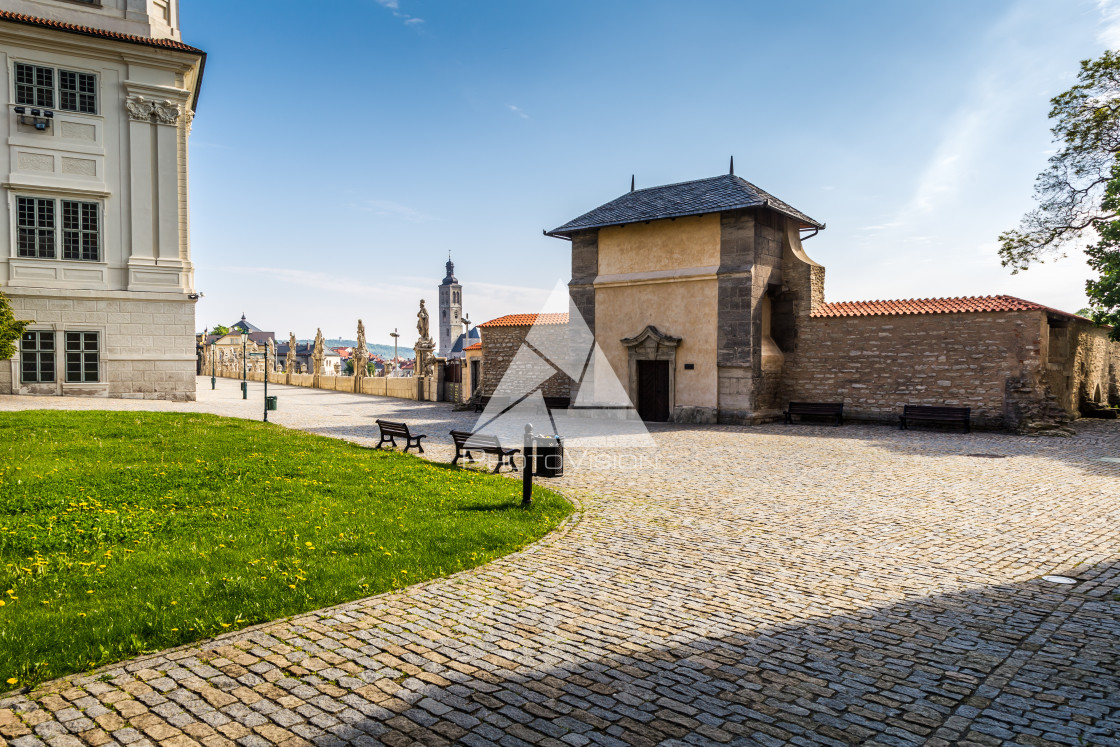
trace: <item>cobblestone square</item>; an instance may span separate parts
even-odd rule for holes
[[[947,744],[1120,745],[1120,423],[1082,420],[1068,439],[858,425],[656,426],[657,454],[574,452],[566,476],[551,483],[579,504],[578,517],[530,549],[462,574],[236,633],[47,684],[35,693],[0,699],[0,742],[20,747],[79,745],[424,745]],[[476,416],[449,406],[297,388],[269,387],[281,398],[276,423],[373,446],[378,416],[406,421],[429,437],[425,457],[449,462],[453,452],[447,430],[472,426]],[[0,411],[37,408],[181,410],[260,418],[260,384],[242,402],[237,381],[200,379],[198,403],[0,397]],[[1056,584],[1041,576],[1068,575],[1075,584]]]

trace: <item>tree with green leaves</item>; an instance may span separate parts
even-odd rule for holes
[[[1100,224],[1097,228],[1099,240],[1085,249],[1089,265],[1099,275],[1099,279],[1090,279],[1086,284],[1087,295],[1094,306],[1092,317],[1095,322],[1112,325],[1111,338],[1120,341],[1120,218],[1114,218]],[[1115,216],[1120,215],[1120,156],[1113,162],[1112,179],[1107,183],[1101,203],[1102,211],[1110,212]]]
[[[4,294],[0,292],[0,360],[10,359],[17,351],[16,343],[32,320],[17,320],[15,316],[9,300]]]
[[[223,325],[216,325],[211,329],[209,334],[213,335],[224,336],[230,332],[230,328]]]
[[[1046,168],[1036,179],[1035,190],[1036,207],[1024,216],[1019,228],[1001,233],[999,253],[1002,263],[1015,273],[1050,258],[1063,256],[1069,248],[1095,237],[1100,239],[1086,249],[1090,265],[1101,277],[1087,282],[1086,289],[1093,308],[1093,317],[1097,322],[1114,323],[1120,316],[1120,258],[1116,239],[1107,238],[1110,232],[1120,231],[1115,225],[1120,216],[1120,203],[1116,187],[1120,174],[1117,170],[1117,157],[1120,152],[1120,52],[1106,51],[1099,59],[1082,61],[1077,84],[1051,100],[1052,133],[1059,147]],[[1114,329],[1114,335],[1120,340],[1120,331]]]

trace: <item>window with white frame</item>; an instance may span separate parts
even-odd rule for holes
[[[54,90],[54,69],[22,63],[15,63],[15,84],[16,104],[50,108],[54,106],[53,96]]]
[[[61,233],[57,221],[58,206],[56,199],[25,196],[17,196],[17,257],[27,258],[52,259],[60,256],[65,260],[88,261],[101,261],[100,207],[97,202],[61,199]]]
[[[22,334],[20,346],[21,378],[22,383],[55,383],[55,333],[51,331],[27,331]]]
[[[92,74],[61,70],[59,70],[59,86],[60,92],[59,109],[83,113],[96,114],[96,77]]]
[[[55,208],[54,199],[27,197],[17,197],[17,253],[19,257],[42,258],[53,259],[56,255]]]
[[[90,261],[98,261],[100,257],[98,207],[96,203],[62,200],[62,211],[63,259]]]
[[[99,332],[65,332],[66,379],[67,383],[86,383],[99,381]]]
[[[93,74],[52,68],[17,62],[14,66],[15,88],[15,104],[48,108],[81,113],[97,114],[97,76]],[[57,106],[55,100],[56,72],[58,93]]]

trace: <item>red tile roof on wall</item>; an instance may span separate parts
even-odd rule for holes
[[[0,21],[4,21],[47,28],[67,32],[143,45],[199,54],[203,54],[201,50],[171,39],[158,39],[110,31],[32,16],[8,11],[0,11]]]
[[[478,327],[498,327],[531,326],[535,324],[548,325],[566,325],[569,321],[569,313],[545,313],[541,314],[515,314],[503,316],[478,325]]]
[[[477,342],[465,348],[464,347],[464,351],[477,350],[482,350],[482,342]]]
[[[842,317],[888,315],[902,315],[1023,311],[1045,311],[1075,318],[1084,318],[1073,314],[1007,295],[992,296],[871,301],[826,303],[819,306],[811,313],[811,317]]]

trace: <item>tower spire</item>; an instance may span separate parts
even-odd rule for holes
[[[632,192],[636,191],[635,190],[635,176],[636,175],[632,174],[632,178],[630,190]]]
[[[734,175],[734,159],[733,154],[730,158],[730,175]]]

